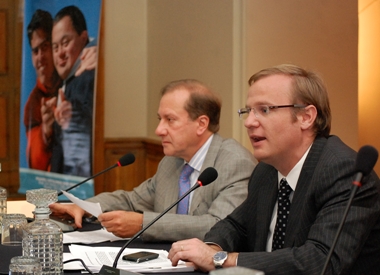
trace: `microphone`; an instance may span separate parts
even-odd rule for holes
[[[367,145],[360,148],[357,155],[355,166],[355,170],[356,174],[353,182],[353,186],[351,190],[351,194],[346,207],[343,217],[339,226],[334,240],[329,252],[322,271],[320,275],[324,275],[326,271],[338,239],[341,232],[349,210],[352,203],[354,197],[357,191],[362,185],[361,181],[363,177],[367,175],[371,172],[377,161],[378,157],[378,152],[373,146]]]
[[[189,194],[193,191],[199,187],[208,185],[215,180],[218,176],[216,169],[212,167],[208,167],[202,172],[198,178],[197,183],[192,187],[176,201],[160,214],[143,228],[138,232],[130,239],[128,241],[119,251],[117,255],[114,260],[113,267],[103,265],[99,273],[103,275],[116,274],[136,274],[123,270],[119,270],[115,267],[117,267],[117,263],[123,251],[127,248],[129,244],[137,238],[150,227],[159,219],[171,209],[176,205]]]
[[[84,180],[73,186],[72,186],[65,190],[67,192],[72,189],[75,188],[80,185],[112,169],[119,166],[125,166],[134,163],[135,159],[135,157],[132,153],[128,153],[120,158],[117,163],[98,173]],[[61,190],[59,193],[58,191],[58,196],[62,195],[63,193]]]

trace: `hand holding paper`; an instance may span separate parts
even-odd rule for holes
[[[84,201],[65,191],[62,191],[63,194],[68,198],[75,204],[82,208],[85,211],[91,214],[96,217],[98,217],[102,212],[101,208],[99,203],[95,203]]]

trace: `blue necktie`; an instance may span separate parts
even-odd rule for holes
[[[292,190],[288,184],[285,178],[280,181],[280,187],[278,193],[278,202],[277,217],[276,224],[273,237],[272,247],[272,251],[283,248],[285,240],[285,235],[288,217],[291,203],[290,202],[289,196]]]
[[[179,181],[179,198],[184,194],[190,189],[190,176],[194,170],[195,169],[190,166],[191,165],[185,164],[181,173]],[[189,201],[189,195],[180,201],[177,207],[177,214],[186,214],[188,213]]]

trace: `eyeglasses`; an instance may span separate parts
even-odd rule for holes
[[[298,104],[295,104],[291,105],[283,105],[273,106],[263,105],[259,105],[252,107],[242,108],[238,110],[239,118],[244,119],[246,119],[251,111],[253,111],[253,112],[257,119],[258,118],[267,116],[270,112],[271,109],[286,108],[290,107],[291,108],[304,108],[308,105]]]

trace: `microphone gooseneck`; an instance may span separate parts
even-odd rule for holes
[[[74,188],[75,188],[80,185],[112,169],[119,166],[125,166],[131,164],[135,161],[135,157],[132,153],[128,153],[120,158],[117,163],[98,173],[72,186],[65,190],[67,192]],[[59,193],[58,191],[58,196],[62,195],[63,193],[61,190]]]
[[[214,167],[207,167],[201,174],[198,178],[197,183],[184,194],[176,201],[149,223],[132,237],[119,251],[115,259],[113,264],[113,268],[117,268],[117,263],[123,251],[127,248],[129,244],[137,238],[166,213],[176,205],[184,198],[190,193],[196,189],[201,186],[205,186],[209,184],[215,180],[218,176],[218,174]]]
[[[378,152],[373,146],[367,145],[360,148],[357,155],[355,166],[355,170],[356,174],[354,179],[350,197],[347,203],[347,205],[340,224],[339,225],[337,232],[332,245],[330,249],[323,268],[321,274],[324,275],[326,271],[334,250],[339,237],[346,219],[349,210],[352,203],[354,197],[358,189],[362,185],[361,182],[362,178],[370,173],[375,165],[377,161],[378,157]]]

